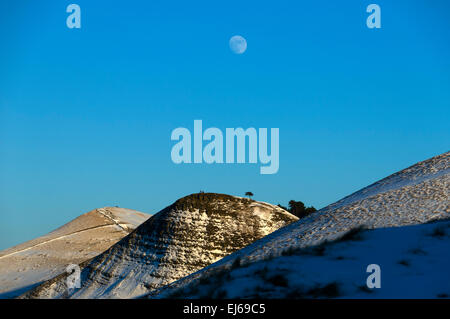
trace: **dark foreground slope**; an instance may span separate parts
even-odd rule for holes
[[[221,272],[213,273],[199,281],[174,291],[164,297],[179,298],[290,298],[450,298],[450,259],[448,255],[450,251],[450,219],[410,226],[383,228],[371,230],[355,230],[332,242],[301,249],[288,249],[279,256],[247,264],[235,265],[230,269]],[[369,288],[366,283],[367,279],[374,271],[367,272],[367,267],[373,264],[380,265],[380,288]]]

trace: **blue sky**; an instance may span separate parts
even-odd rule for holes
[[[450,34],[449,5],[447,1],[224,1],[121,1],[1,1],[0,7],[0,250],[43,234],[94,208],[116,205],[154,214],[180,197],[201,190],[239,195],[251,190],[257,200],[285,204],[293,198],[320,208],[407,166],[449,150],[450,130]],[[259,175],[259,164],[209,165],[174,165],[170,157],[172,129],[182,126],[193,130],[193,119],[202,119],[204,127],[280,128],[280,169],[276,175]],[[366,6],[374,2],[381,6],[382,29],[366,28]],[[81,8],[82,29],[66,28],[66,5],[76,2]],[[232,54],[228,46],[229,37],[237,34],[244,36],[249,44],[243,55]]]

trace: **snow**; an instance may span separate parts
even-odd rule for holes
[[[123,229],[128,229],[126,228],[134,229],[148,219],[150,215],[133,210],[130,209],[114,207],[114,210],[104,208],[96,210],[115,223]]]
[[[219,194],[194,194],[181,199],[152,217],[128,236],[84,266],[81,274],[82,288],[67,296],[64,277],[54,278],[33,290],[31,298],[128,298],[138,296],[177,280],[206,266],[266,235],[298,219],[277,206]]]
[[[11,298],[19,295],[29,290],[35,286],[64,272],[68,264],[77,264],[94,257],[101,253],[116,243],[143,222],[151,216],[135,211],[112,207],[106,207],[86,213],[48,234],[0,252],[0,298]],[[112,216],[105,219],[105,215]]]
[[[229,270],[226,276],[212,273],[207,280],[193,282],[176,293],[191,298],[207,298],[220,296],[230,298],[325,298],[329,297],[344,298],[450,298],[450,258],[447,258],[450,250],[450,220],[445,220],[428,224],[393,228],[385,228],[361,231],[358,237],[352,240],[331,242],[324,245],[319,249],[300,249],[281,256],[256,262]],[[366,271],[369,264],[378,264],[381,268],[381,288],[367,289],[366,280],[369,275]],[[156,297],[160,298],[168,297],[175,291],[168,291]],[[337,286],[336,292],[317,288]],[[443,229],[444,235],[435,235]]]
[[[422,298],[444,297],[450,295],[448,269],[450,203],[449,198],[450,166],[450,153],[448,152],[399,171],[296,222],[296,218],[280,208],[269,204],[221,194],[194,194],[181,199],[152,217],[101,255],[82,265],[82,289],[68,295],[63,275],[44,282],[24,298],[127,298],[139,296],[161,298],[177,295],[192,298],[208,296],[285,298],[283,297]],[[382,269],[382,289],[368,290],[365,286],[367,264],[379,264]],[[362,238],[342,241],[343,235],[362,226],[368,229],[359,233]],[[124,224],[107,214],[103,216],[118,225]],[[444,235],[436,236],[436,226],[445,229]]]

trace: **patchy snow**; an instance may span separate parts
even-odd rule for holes
[[[113,207],[105,207],[86,213],[48,234],[0,252],[0,298],[12,298],[23,293],[44,281],[54,277],[65,271],[66,266],[70,264],[77,264],[97,256],[116,243],[143,222],[151,216],[135,211]]]
[[[25,297],[42,298],[128,298],[143,294],[186,276],[210,264],[268,234],[298,219],[279,207],[246,199],[240,199],[227,195],[207,194],[194,194],[181,199],[152,217],[128,236],[84,266],[81,274],[82,288],[69,295],[65,283],[65,276],[60,276],[49,281],[38,287]]]
[[[127,232],[134,229],[148,219],[150,215],[133,210],[129,209],[114,207],[113,209],[103,208],[96,210],[101,214],[116,224],[125,231]]]

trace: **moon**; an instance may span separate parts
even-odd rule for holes
[[[247,47],[247,42],[245,38],[239,35],[235,35],[231,37],[229,41],[229,45],[232,52],[236,54],[242,54],[246,51]]]

